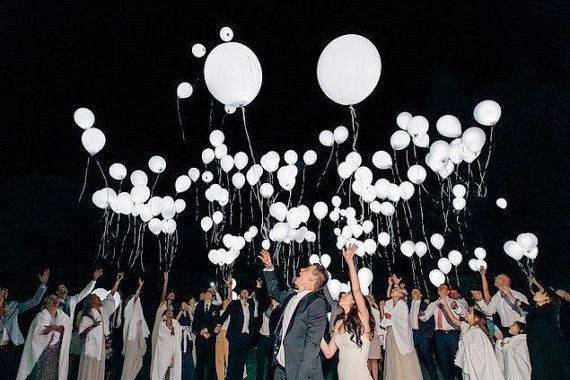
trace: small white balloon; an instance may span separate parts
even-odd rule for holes
[[[203,44],[197,43],[192,46],[192,54],[197,58],[202,58],[206,53],[206,49]]]
[[[213,176],[212,172],[208,171],[204,171],[201,177],[203,182],[205,183],[209,183],[213,180],[214,176]]]
[[[498,207],[502,209],[506,209],[508,205],[508,204],[505,198],[498,198],[496,201],[497,208]]]
[[[234,164],[237,169],[240,170],[244,169],[247,165],[249,161],[249,159],[246,153],[242,152],[239,152],[234,155]]]
[[[224,133],[220,130],[215,129],[211,132],[209,136],[209,141],[211,145],[215,148],[219,146],[224,143],[225,137]]]
[[[133,186],[141,185],[145,185],[145,187],[148,183],[148,178],[146,174],[146,173],[141,170],[136,170],[131,173],[130,180]]]
[[[480,152],[484,145],[486,141],[486,137],[485,133],[481,128],[475,127],[471,127],[464,131],[462,137],[461,137],[463,145],[471,152],[476,153]]]
[[[323,130],[319,135],[319,142],[324,146],[328,147],[333,146],[333,145],[335,141],[333,132],[332,132],[328,130]]]
[[[284,161],[289,165],[293,165],[297,162],[298,158],[298,157],[297,153],[293,150],[289,150],[285,152],[284,157]]]
[[[215,157],[215,152],[211,148],[207,148],[203,150],[201,156],[202,162],[206,165],[213,161]]]
[[[105,146],[106,140],[105,136],[103,132],[97,128],[93,127],[85,130],[82,135],[81,140],[84,147],[89,154],[94,155],[96,154]]]
[[[226,173],[228,173],[233,169],[234,165],[234,158],[230,155],[224,155],[220,160],[220,166],[222,170]]]
[[[424,256],[427,252],[428,248],[426,243],[422,241],[420,241],[415,243],[415,251],[416,255],[420,258]]]
[[[215,225],[217,225],[221,223],[223,219],[223,214],[220,210],[216,211],[212,214],[212,220]]]
[[[126,177],[127,173],[127,171],[126,167],[122,164],[118,163],[113,163],[109,168],[109,173],[112,178],[116,180],[122,180]]]
[[[305,152],[303,156],[303,160],[306,165],[309,166],[313,165],[316,161],[317,159],[317,154],[316,152],[312,150],[309,150]]]
[[[410,143],[411,140],[410,136],[407,132],[402,130],[399,130],[395,132],[391,135],[390,142],[391,147],[395,150],[402,150],[406,148]]]
[[[473,114],[476,121],[480,124],[486,126],[491,126],[497,123],[501,116],[501,108],[497,102],[490,100],[485,100],[476,105]]]
[[[213,220],[208,216],[202,218],[200,223],[201,225],[202,230],[205,232],[207,232],[212,228],[213,224]]]
[[[452,202],[453,206],[456,211],[459,211],[464,209],[466,205],[466,200],[463,198],[454,198]]]
[[[177,90],[177,97],[181,99],[185,99],[190,97],[191,96],[193,92],[193,88],[190,83],[186,82],[183,82],[178,85]]]
[[[349,136],[349,132],[347,128],[343,126],[339,126],[337,127],[336,127],[333,133],[334,139],[337,144],[341,144],[345,142]]]
[[[262,248],[266,250],[270,249],[270,241],[266,239],[262,241]]]
[[[174,204],[175,205],[176,213],[180,213],[184,211],[186,207],[186,202],[182,199],[177,199]]]
[[[440,271],[444,273],[444,274],[448,274],[451,270],[452,269],[452,265],[451,261],[447,258],[445,257],[443,257],[439,259],[437,264]]]
[[[430,140],[429,136],[426,132],[425,134],[421,134],[413,136],[412,139],[413,144],[418,147],[423,148],[427,148],[429,145]]]
[[[233,30],[229,27],[226,26],[226,27],[221,28],[220,33],[219,32],[220,37],[224,42],[228,42],[232,40],[234,35]]]
[[[477,247],[476,249],[475,247],[474,253],[477,258],[477,259],[484,260],[486,257],[486,251],[485,249],[481,247]]]
[[[149,159],[148,164],[150,170],[154,173],[159,174],[157,173],[162,173],[166,168],[166,162],[164,158],[160,156],[154,156]]]
[[[466,194],[466,189],[464,185],[460,184],[453,185],[452,192],[455,197],[464,198]]]
[[[74,113],[73,117],[75,122],[79,127],[83,129],[87,129],[91,128],[94,124],[95,120],[95,117],[92,111],[87,108],[78,108]]]
[[[410,166],[407,172],[407,176],[410,181],[414,184],[420,184],[424,182],[427,176],[427,173],[424,167],[420,165],[414,165]]]
[[[387,247],[390,243],[390,238],[389,234],[385,232],[381,232],[378,236],[378,243],[384,247]]]
[[[408,124],[412,118],[412,115],[408,112],[402,112],[397,116],[396,120],[397,126],[403,130],[406,130],[408,125]]]
[[[439,118],[436,124],[436,129],[442,136],[450,138],[456,138],[461,136],[461,124],[458,118],[452,115],[444,115]]]
[[[332,197],[331,202],[334,207],[340,207],[341,203],[341,199],[340,197],[335,195],[335,196]]]
[[[309,263],[312,265],[320,263],[320,259],[318,255],[314,254],[312,254],[309,258]]]
[[[327,269],[329,266],[331,262],[331,257],[327,254],[323,254],[320,258],[320,262],[325,269]]]
[[[445,241],[444,237],[440,234],[438,233],[434,233],[430,238],[430,242],[434,248],[438,249],[439,251],[444,245]]]
[[[274,191],[274,190],[273,186],[269,183],[263,183],[260,187],[260,193],[263,198],[269,198],[273,195]]]
[[[324,202],[317,202],[313,207],[313,213],[318,220],[321,220],[325,218],[328,212],[328,207],[326,203]]]
[[[192,182],[189,176],[185,175],[181,175],[176,179],[175,184],[175,189],[177,193],[181,193],[187,191],[190,187]]]
[[[242,173],[238,172],[232,175],[232,183],[235,188],[239,190],[240,189],[244,186],[246,179],[244,175]]]
[[[400,250],[406,257],[412,257],[414,253],[415,249],[415,245],[412,241],[408,240],[401,243]]]
[[[444,283],[445,283],[445,274],[441,271],[438,269],[432,269],[434,270],[430,271],[429,276],[428,276],[431,283],[436,287],[438,287]]]
[[[407,132],[412,136],[417,136],[425,134],[427,134],[429,127],[429,123],[427,119],[425,117],[421,116],[414,116],[409,122],[407,126]]]
[[[455,250],[451,250],[448,255],[448,258],[452,265],[457,266],[462,262],[462,255],[459,251]]]
[[[392,167],[392,159],[389,153],[385,151],[378,151],[373,154],[372,161],[373,165],[379,169],[388,169]]]

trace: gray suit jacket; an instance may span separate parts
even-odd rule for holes
[[[322,290],[318,290],[307,295],[300,301],[294,312],[286,332],[282,332],[283,320],[283,314],[277,325],[275,332],[274,355],[277,354],[282,336],[285,352],[285,370],[287,380],[300,380],[311,379],[322,380],[323,376],[320,357],[320,342],[323,337],[327,322],[328,305]],[[284,310],[292,297],[297,293],[293,290],[285,291],[279,289],[277,280],[274,271],[263,271],[269,295],[273,299],[279,302]]]

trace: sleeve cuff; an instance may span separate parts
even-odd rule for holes
[[[263,271],[266,272],[270,272],[274,271],[274,268],[264,268]]]

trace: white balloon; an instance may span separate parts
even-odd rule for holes
[[[209,141],[211,145],[215,148],[223,144],[225,139],[225,134],[221,131],[216,129],[211,132],[209,136]]]
[[[441,161],[445,161],[448,157],[448,153],[450,148],[449,144],[446,141],[440,140],[433,142],[431,146],[430,147],[430,153],[434,160]]]
[[[207,88],[214,97],[222,104],[237,107],[246,106],[258,95],[262,82],[262,70],[258,59],[254,52],[248,47],[240,43],[234,42],[225,42],[215,47],[207,56],[204,68],[204,76]]]
[[[235,112],[237,108],[235,106],[225,105],[224,107],[224,111],[225,110],[227,114],[231,114],[235,113]]]
[[[425,117],[421,116],[414,116],[409,122],[407,126],[407,132],[412,136],[417,136],[425,134],[427,134],[429,127],[429,123],[427,119]]]
[[[213,224],[213,220],[208,216],[202,218],[200,224],[203,231],[206,232],[210,230],[212,228]]]
[[[478,267],[477,259],[470,259],[468,263],[469,268],[473,271],[476,272],[479,270]]]
[[[171,234],[175,232],[176,228],[176,222],[172,219],[165,219],[163,220],[162,221],[162,232],[166,234]]]
[[[452,192],[455,197],[461,198],[464,198],[466,194],[466,189],[464,185],[460,184],[453,185]]]
[[[430,240],[431,245],[435,248],[439,250],[444,246],[445,241],[444,237],[440,234],[439,233],[435,233],[431,235]]]
[[[211,148],[207,148],[203,150],[201,155],[202,161],[206,165],[213,161],[215,157],[215,153]]]
[[[373,165],[379,169],[388,169],[392,167],[392,159],[388,152],[384,151],[381,150],[374,153],[372,160]]]
[[[363,232],[366,234],[367,234],[371,233],[374,227],[374,224],[369,220],[364,220],[362,223]]]
[[[219,32],[220,37],[224,42],[228,42],[232,40],[234,35],[233,30],[229,27],[226,26],[226,27],[221,28],[220,33]]]
[[[181,99],[185,99],[190,97],[193,93],[193,89],[190,83],[186,82],[183,82],[178,85],[177,90],[177,97]]]
[[[314,204],[313,208],[313,212],[315,216],[318,220],[321,220],[325,218],[328,212],[328,207],[326,203],[322,202],[318,202]]]
[[[341,204],[341,198],[339,196],[335,195],[336,196],[333,196],[331,200],[331,204],[335,207],[339,207]]]
[[[445,274],[441,271],[438,269],[433,269],[429,274],[429,279],[432,284],[436,287],[438,287],[444,283],[445,283]]]
[[[451,271],[452,267],[452,264],[448,258],[444,257],[443,257],[439,259],[437,264],[439,269],[445,274],[447,274]]]
[[[92,111],[86,108],[78,108],[74,113],[73,117],[76,124],[78,126],[83,129],[87,129],[91,128],[94,124],[95,120],[95,117]]]
[[[346,162],[341,162],[337,168],[337,170],[339,177],[341,177],[343,180],[349,178],[352,174],[352,170],[350,166],[351,165]]]
[[[426,178],[427,174],[427,173],[424,167],[420,165],[413,165],[411,166],[410,166],[407,172],[407,176],[410,181],[414,184],[420,184],[424,182]]]
[[[109,173],[112,178],[116,180],[122,180],[126,177],[127,173],[127,171],[126,167],[122,164],[118,163],[113,163],[109,168]]]
[[[387,198],[390,192],[390,182],[384,178],[379,178],[376,182],[374,186],[377,194],[378,199],[383,199]]]
[[[297,153],[293,150],[289,150],[285,152],[284,157],[284,161],[289,165],[293,165],[297,162],[298,158],[298,157]]]
[[[148,164],[150,170],[154,173],[159,174],[157,173],[162,173],[166,168],[166,162],[164,158],[160,156],[154,156],[149,159]]]
[[[362,167],[357,168],[354,174],[355,183],[359,183],[361,185],[371,184],[373,179],[373,175],[371,170],[365,166],[360,166]]]
[[[423,148],[427,148],[429,145],[430,140],[429,136],[426,132],[425,134],[421,134],[413,136],[412,139],[413,144],[418,147]]]
[[[475,262],[474,266],[479,272],[480,268],[487,269],[487,264],[484,260],[476,259]]]
[[[402,199],[407,201],[408,200],[412,197],[415,191],[413,184],[407,181],[403,181],[399,186],[401,197]]]
[[[506,254],[512,258],[518,261],[519,260],[524,256],[525,250],[515,241],[509,240],[511,241],[507,241],[504,245],[503,248]]]
[[[278,153],[274,151],[269,151],[261,157],[260,162],[261,165],[264,170],[270,173],[272,173],[278,170],[279,168],[279,164],[280,158]]]
[[[320,132],[319,137],[319,142],[324,146],[328,147],[333,146],[334,142],[334,133],[328,130],[324,130]]]
[[[361,166],[362,162],[362,157],[358,152],[354,151],[348,153],[345,159],[345,163],[346,162],[350,165],[351,169],[353,172],[355,171]]]
[[[176,199],[174,203],[176,211],[176,213],[180,213],[184,211],[186,207],[186,202],[182,199]]]
[[[378,243],[384,247],[388,246],[390,243],[390,238],[389,234],[385,232],[381,232],[378,236]]]
[[[436,129],[442,136],[450,138],[456,138],[461,136],[461,124],[458,118],[452,115],[444,115],[439,118],[436,124]]]
[[[146,174],[146,173],[141,170],[136,170],[131,173],[130,180],[133,186],[141,185],[145,185],[145,187],[148,183],[148,178]]]
[[[421,241],[415,243],[415,249],[414,249],[416,254],[419,258],[423,257],[427,252],[428,248],[425,242]]]
[[[453,206],[456,211],[459,211],[464,209],[466,205],[466,200],[463,198],[454,198],[452,202]]]
[[[462,142],[465,147],[470,151],[476,153],[480,152],[484,145],[486,140],[486,136],[484,131],[480,128],[476,127],[471,127],[464,131],[462,138]]]
[[[396,122],[399,128],[403,129],[401,130],[406,130],[408,125],[408,124],[412,118],[412,115],[408,112],[402,112],[400,113],[399,113],[396,119]]]
[[[162,224],[160,220],[156,218],[152,218],[148,223],[148,227],[151,232],[155,235],[159,235],[162,230]]]
[[[244,169],[247,166],[249,159],[246,153],[242,152],[239,152],[234,155],[234,164],[237,169],[240,170]]]
[[[132,201],[136,204],[141,204],[145,202],[149,199],[150,195],[150,189],[145,185],[137,185],[132,188],[130,193]]]
[[[190,177],[186,175],[181,175],[176,179],[175,184],[175,189],[177,193],[181,193],[187,191],[190,187],[192,182],[191,181]]]
[[[331,257],[327,254],[323,254],[320,258],[320,262],[325,269],[327,269],[329,266],[331,262]]]
[[[485,100],[476,105],[473,114],[476,121],[480,124],[486,126],[491,126],[497,123],[501,116],[501,108],[497,102],[490,100]]]
[[[318,255],[316,254],[312,254],[309,258],[309,263],[312,265],[320,263],[320,259]]]
[[[270,241],[266,239],[262,241],[262,248],[266,250],[268,250],[270,247]]]
[[[475,247],[474,253],[477,258],[477,259],[484,260],[486,257],[486,251],[485,249],[481,247],[477,247],[476,249]]]
[[[409,134],[405,131],[401,130],[396,130],[392,135],[390,139],[390,143],[391,147],[395,150],[401,150],[406,148],[410,143],[411,139]]]
[[[81,140],[84,147],[89,154],[94,155],[98,153],[105,145],[106,140],[105,136],[102,131],[97,128],[93,127],[85,130],[82,135]]]
[[[306,165],[309,166],[313,165],[316,161],[317,160],[317,156],[316,152],[312,150],[309,150],[305,152],[303,156],[303,160]]]
[[[463,146],[462,142],[460,138],[456,138],[458,139],[453,140],[450,144],[448,152],[448,157],[455,165],[459,164],[464,161],[463,160]]]
[[[412,257],[414,253],[415,249],[415,245],[412,241],[408,240],[401,243],[400,250],[406,257]]]
[[[525,252],[525,256],[532,260],[536,259],[536,258],[538,254],[538,247],[534,247],[534,248],[527,252]]]
[[[213,179],[213,174],[209,171],[204,171],[201,177],[203,182],[208,183],[210,183]]]
[[[274,217],[276,219],[281,222],[284,221],[287,216],[287,207],[284,203],[280,202],[276,202],[272,204],[271,204],[269,208],[270,215]]]
[[[338,298],[340,291],[341,283],[337,279],[333,279],[327,282],[328,289],[330,294],[333,299],[338,300]]]
[[[238,172],[232,175],[232,183],[235,188],[239,190],[240,189],[244,186],[246,180],[244,175],[242,173]]]
[[[214,152],[215,157],[218,159],[220,159],[228,153],[228,149],[226,145],[224,144],[220,144],[219,146],[215,147]]]
[[[399,201],[401,197],[401,191],[399,186],[393,183],[392,182],[389,186],[389,190],[388,197],[389,200],[395,203]]]
[[[384,202],[380,204],[380,212],[385,216],[389,217],[393,215],[395,211],[395,208],[392,203],[388,202]]]
[[[448,258],[452,265],[457,266],[462,262],[462,255],[459,251],[455,250],[451,250],[448,255]]]
[[[535,234],[529,233],[523,233],[519,234],[516,241],[525,251],[529,251],[536,247],[538,244],[538,239]]]
[[[339,127],[336,127],[333,133],[335,142],[338,144],[341,144],[347,140],[349,133],[348,129],[346,127],[342,126],[337,126]]]
[[[220,160],[220,166],[225,173],[229,173],[233,168],[234,166],[234,158],[230,155],[224,155]]]
[[[204,46],[204,45],[197,43],[192,46],[192,53],[196,58],[200,58],[204,56],[206,53],[206,49]]]
[[[354,34],[348,34],[339,37],[330,42],[321,53],[317,65],[317,76],[319,84],[325,95],[335,102],[342,105],[353,105],[359,103],[371,94],[379,81],[381,70],[381,60],[378,51],[372,42],[364,37]]]
[[[263,183],[260,187],[260,193],[263,198],[269,198],[273,195],[274,191],[274,190],[273,186],[269,183]]]
[[[496,201],[497,208],[498,207],[502,209],[506,209],[508,205],[506,199],[504,198],[498,198]]]
[[[212,214],[212,220],[215,225],[217,225],[222,222],[223,218],[223,214],[220,210],[216,211]]]

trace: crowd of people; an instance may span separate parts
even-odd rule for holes
[[[533,278],[528,279],[535,291],[530,301],[524,294],[511,288],[511,279],[505,274],[496,275],[494,282],[496,291],[493,295],[484,268],[480,272],[482,289],[473,289],[468,299],[445,283],[437,287],[438,298],[430,302],[417,287],[409,290],[402,278],[392,274],[388,279],[386,298],[377,299],[360,286],[354,246],[350,246],[342,253],[350,283],[350,290],[333,297],[327,287],[328,273],[320,264],[300,268],[289,289],[282,288],[269,252],[261,251],[259,258],[263,266],[263,274],[252,287],[236,286],[230,277],[219,291],[213,284],[197,297],[177,301],[176,294],[169,290],[169,273],[164,273],[162,290],[151,331],[144,314],[141,299],[144,282],[139,278],[137,290],[122,304],[116,296],[124,277],[120,272],[111,290],[105,296],[93,290],[103,270],[96,270],[87,286],[77,295],[69,295],[66,285],[59,284],[54,293],[44,297],[50,276],[49,269],[39,276],[40,287],[29,301],[21,302],[8,300],[8,288],[0,288],[0,372],[5,379],[74,379],[89,380],[150,378],[154,380],[199,379],[324,379],[328,374],[341,380],[414,379],[559,379],[570,378],[566,344],[559,323],[560,302],[569,301],[568,293],[544,288]],[[20,330],[18,316],[40,304],[43,299],[43,305],[32,322],[26,340]],[[246,360],[253,347],[255,351],[255,373],[247,373]],[[150,351],[150,369],[143,370],[146,352]]]

